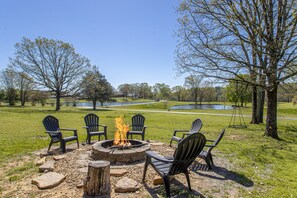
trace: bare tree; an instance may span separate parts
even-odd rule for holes
[[[265,135],[278,139],[277,126],[277,89],[279,84],[297,74],[297,70],[295,64],[297,56],[296,50],[297,44],[296,36],[297,36],[296,4],[296,0],[266,0],[262,1],[252,0],[186,0],[181,4],[180,11],[180,28],[179,35],[181,39],[177,54],[177,62],[178,66],[181,71],[189,71],[207,76],[225,80],[236,77],[241,81],[249,84],[255,87],[262,87],[267,92],[267,115]],[[241,78],[239,74],[249,74],[251,78]]]
[[[45,38],[38,38],[33,41],[24,37],[21,42],[15,45],[15,57],[11,61],[12,65],[24,72],[28,74],[34,80],[37,85],[48,88],[49,90],[54,92],[56,96],[56,111],[60,110],[60,100],[62,92],[67,93],[75,92],[78,87],[78,83],[80,80],[85,68],[89,66],[89,60],[86,58],[76,53],[74,47],[71,45],[62,41],[49,39]]]

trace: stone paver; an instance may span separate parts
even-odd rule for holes
[[[38,186],[38,188],[42,189],[46,189],[55,187],[57,186],[64,181],[66,177],[64,175],[57,173],[53,172],[49,172],[39,177],[32,180],[32,184],[34,184]]]
[[[56,161],[51,160],[47,161],[42,165],[39,167],[39,172],[52,171],[54,170],[54,166],[55,162]]]
[[[110,175],[112,176],[119,177],[123,176],[127,173],[129,172],[125,169],[110,169]]]
[[[126,177],[125,177],[121,179],[116,183],[115,190],[116,193],[121,193],[134,192],[138,190],[139,188],[140,190],[141,185],[134,180]]]

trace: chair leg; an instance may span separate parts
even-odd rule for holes
[[[107,134],[105,132],[104,137],[105,135],[105,140],[107,140]]]
[[[191,188],[189,174],[187,170],[185,173],[188,185],[189,190],[192,191]]]
[[[60,147],[61,147],[63,153],[67,152],[66,151],[66,144],[64,140],[63,139],[60,143]]]
[[[172,147],[172,138],[170,142],[170,147]]]
[[[79,149],[79,142],[77,138],[77,146]]]
[[[48,149],[49,150],[47,151],[48,153],[51,147],[53,142],[52,141],[51,139]]]
[[[142,133],[142,141],[144,141],[144,135]]]
[[[169,197],[170,197],[170,180],[169,176],[166,175],[162,177],[164,182],[166,192],[166,196]]]
[[[205,156],[207,157],[204,157],[205,162],[206,162],[209,169],[213,169],[211,167],[211,163],[209,157],[210,156]]]
[[[142,180],[144,183],[145,179],[145,178],[148,166],[149,162],[148,164],[148,157],[146,157],[144,168],[143,176]]]
[[[213,165],[214,165],[212,155],[213,154],[209,153],[209,157],[212,164]]]
[[[88,138],[88,144],[91,144],[91,135],[89,135]]]

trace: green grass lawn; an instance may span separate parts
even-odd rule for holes
[[[153,104],[132,106],[122,108],[129,108],[129,111],[121,110],[98,110],[94,112],[100,116],[100,123],[108,125],[108,137],[113,139],[113,134],[115,130],[114,123],[114,118],[123,115],[126,123],[130,123],[131,118],[135,113],[139,113],[139,109],[145,109],[164,110],[164,112],[141,112],[146,118],[147,131],[146,139],[162,141],[168,143],[175,129],[188,129],[194,119],[199,118],[203,121],[203,125],[202,130],[208,139],[215,139],[222,129],[226,127],[226,133],[222,141],[216,149],[218,154],[226,159],[235,166],[233,171],[252,181],[254,185],[248,192],[243,189],[242,196],[247,197],[297,197],[297,125],[297,121],[280,119],[278,120],[279,134],[283,141],[279,141],[269,138],[263,136],[265,128],[265,124],[253,125],[248,124],[248,128],[236,129],[227,127],[231,118],[227,116],[178,114],[167,111],[162,102]],[[81,109],[63,106],[60,112],[53,111],[54,107],[49,106],[43,107],[38,106],[34,107],[28,107],[23,108],[19,107],[0,107],[0,165],[3,165],[9,161],[16,159],[20,156],[48,146],[49,138],[42,125],[42,120],[46,115],[51,114],[55,116],[59,119],[61,127],[66,127],[77,128],[80,142],[85,141],[86,133],[83,128],[84,124],[83,118],[86,114],[94,111],[86,109]],[[297,117],[296,107],[285,104],[279,104],[279,115],[290,117]],[[232,113],[232,110],[225,111],[213,110],[195,110],[192,112],[219,113]],[[250,106],[243,108],[243,114],[250,115]],[[169,105],[179,104],[174,102],[168,102]],[[25,170],[35,168],[30,165]],[[245,118],[247,124],[250,118]]]

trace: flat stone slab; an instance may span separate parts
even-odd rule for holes
[[[159,185],[163,184],[163,180],[162,177],[158,176],[155,176],[153,180],[153,184],[155,185]]]
[[[67,156],[63,155],[57,155],[59,156],[55,156],[52,158],[56,161],[63,159]]]
[[[115,190],[116,193],[121,193],[134,192],[138,190],[141,186],[139,183],[132,179],[125,177],[121,179],[116,183]]]
[[[125,169],[110,169],[110,176],[120,177],[125,175],[125,174],[129,172]]]
[[[37,166],[43,165],[46,161],[46,157],[41,157],[43,158],[38,159],[36,163],[36,167]]]
[[[160,185],[164,183],[162,177],[161,177],[158,175],[156,175],[153,180],[153,184],[156,185]],[[170,181],[174,178],[170,176],[169,179],[170,177]]]
[[[163,146],[165,144],[161,142],[151,142],[150,145],[155,146]]]
[[[54,170],[54,165],[55,161],[51,160],[47,161],[42,165],[39,167],[39,172],[52,171]]]
[[[39,177],[32,180],[31,183],[37,185],[38,188],[40,189],[44,189],[53,188],[57,186],[64,181],[66,177],[64,175],[57,173],[53,172],[49,172]]]

